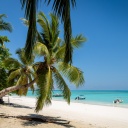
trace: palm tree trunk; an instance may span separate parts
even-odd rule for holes
[[[37,78],[35,78],[35,79],[30,82],[30,83],[23,85],[14,86],[10,87],[7,88],[2,90],[1,92],[0,90],[0,98],[1,98],[11,92],[18,90],[18,89],[27,88],[34,84],[36,82]]]

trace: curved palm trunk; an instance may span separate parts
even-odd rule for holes
[[[9,87],[5,89],[4,88],[1,92],[0,90],[0,98],[1,98],[11,92],[18,90],[18,89],[27,88],[34,84],[36,82],[37,78],[36,78],[28,84],[15,86]]]

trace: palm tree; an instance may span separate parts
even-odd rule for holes
[[[53,0],[55,1],[48,0],[44,0],[47,5],[49,5],[52,1],[52,5],[53,13],[61,19],[64,24],[64,38],[66,45],[65,56],[64,61],[72,63],[72,53],[73,51],[72,46],[70,42],[71,42],[72,30],[71,26],[70,11],[70,9],[71,3],[74,8],[76,5],[76,4],[75,0]],[[34,45],[36,42],[36,19],[37,7],[39,3],[39,0],[20,0],[22,5],[22,8],[25,8],[25,17],[30,23],[28,30],[26,42],[25,48],[25,52],[27,56],[27,58],[31,58],[32,53],[33,51]]]
[[[3,66],[1,65],[3,60],[7,57],[9,57],[10,53],[9,55],[9,50],[4,46],[4,42],[10,42],[10,41],[7,36],[0,36],[0,68]],[[7,31],[12,32],[12,27],[10,23],[4,21],[3,18],[4,18],[8,17],[4,14],[0,14],[0,31],[6,30]]]
[[[12,91],[14,91],[23,88],[27,88],[31,86],[35,81],[38,87],[37,95],[36,112],[37,112],[42,109],[44,105],[47,105],[51,103],[52,93],[53,88],[54,90],[54,83],[62,91],[64,99],[69,103],[70,103],[70,97],[71,93],[69,88],[65,81],[65,77],[66,78],[77,87],[81,85],[83,85],[84,81],[83,73],[81,70],[74,66],[64,62],[64,58],[66,47],[66,46],[65,42],[60,39],[59,36],[59,29],[58,31],[59,23],[58,19],[55,15],[51,14],[50,13],[51,21],[49,23],[45,15],[41,12],[40,12],[38,16],[38,20],[37,21],[43,30],[40,33],[36,31],[36,37],[38,38],[38,42],[35,44],[34,49],[34,54],[45,58],[40,62],[35,63],[33,66],[34,71],[36,72],[36,76],[34,80],[32,80],[29,84],[25,82],[24,85],[19,85],[8,88],[5,90],[0,91],[0,97]],[[71,39],[71,43],[73,48],[79,47],[85,40],[85,38],[81,35],[76,36],[76,37]],[[18,69],[18,68],[11,73],[15,73],[14,74],[10,74],[10,83],[13,79],[12,83],[13,83],[20,79],[21,73],[18,75],[15,75]],[[29,68],[25,68],[25,70],[19,70],[24,73],[23,74],[27,76],[30,71],[29,72]],[[14,67],[19,67],[16,62],[17,65],[13,66]],[[24,69],[22,65],[20,69]],[[12,76],[16,76],[14,81],[13,77],[14,78],[15,77]]]
[[[7,36],[0,36],[0,43],[3,48],[5,47],[4,44],[4,42],[10,42],[10,41]]]
[[[34,73],[33,67],[34,57],[30,60],[28,61],[25,56],[24,51],[24,49],[18,49],[16,52],[18,55],[20,61],[17,61],[19,60],[13,58],[9,58],[4,61],[5,66],[11,67],[10,68],[9,72],[8,83],[9,85],[13,85],[17,86],[20,85],[24,85],[30,83],[35,76]],[[28,90],[28,88],[22,88],[20,89],[19,89],[15,92],[19,95],[26,95]],[[34,91],[34,85],[32,85],[30,86],[33,91]]]
[[[52,93],[54,86],[53,86],[56,82],[56,86],[62,91],[64,99],[69,103],[70,103],[70,97],[71,93],[69,88],[65,81],[64,76],[72,83],[77,87],[83,84],[84,83],[84,79],[82,71],[81,71],[76,67],[64,62],[64,55],[66,49],[66,45],[59,37],[58,39],[59,33],[59,29],[58,31],[59,23],[58,19],[55,15],[51,14],[50,13],[51,21],[49,23],[45,15],[41,12],[38,14],[38,18],[37,21],[41,27],[42,29],[41,33],[38,33],[38,41],[35,45],[34,51],[37,55],[44,56],[44,61],[42,62],[38,62],[36,65],[38,77],[37,84],[38,88],[38,94],[36,106],[36,112],[37,112],[43,108],[43,106],[51,103]],[[85,41],[85,38],[81,35],[71,39],[71,44],[73,48],[78,47]]]
[[[6,30],[10,32],[12,32],[12,27],[10,23],[4,21],[3,18],[4,18],[8,17],[4,14],[0,14],[0,30],[3,31],[1,30]]]
[[[7,81],[6,83],[7,77],[7,73],[5,69],[5,67],[3,67],[3,62],[6,57],[9,57],[10,53],[9,55],[9,51],[6,47],[5,49],[4,42],[10,42],[8,38],[6,37],[8,36],[0,36],[0,45],[1,43],[0,50],[0,74],[2,75],[1,79],[2,79],[0,82],[0,87],[1,85],[0,89],[6,88],[7,86]],[[10,23],[4,21],[3,18],[4,18],[8,17],[4,14],[0,14],[0,31],[6,31],[4,30],[11,32],[12,32],[12,27]],[[2,101],[2,95],[0,98],[0,101]]]
[[[10,55],[8,51],[10,51],[4,46],[4,42],[10,42],[10,41],[7,36],[0,36],[0,60],[1,62],[7,57]],[[12,32],[12,27],[10,23],[4,21],[3,18],[6,18],[6,15],[4,14],[0,14],[0,31],[6,30],[7,31]],[[0,67],[1,69],[1,64]]]

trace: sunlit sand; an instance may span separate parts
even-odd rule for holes
[[[16,104],[15,107],[6,105],[3,106],[2,104],[0,107],[0,113],[3,113],[10,116],[26,116],[37,115],[35,116],[41,115],[49,117],[59,118],[60,119],[65,120],[70,122],[69,125],[73,127],[80,128],[127,128],[128,126],[128,108],[123,108],[112,106],[108,106],[94,105],[78,103],[71,103],[69,106],[66,102],[60,101],[52,101],[52,105],[48,106],[45,106],[43,110],[38,113],[38,114],[34,112],[36,100],[37,99],[25,97],[11,96],[10,99],[10,103],[15,104]],[[31,127],[42,128],[40,127],[47,128],[62,128],[66,126],[62,125],[61,125],[53,123],[36,123],[30,122],[28,123],[24,120],[17,119],[13,118],[0,118],[0,126],[6,128],[14,128],[19,127],[17,128],[27,127],[27,128]],[[8,97],[4,97],[4,101],[8,102]],[[17,104],[17,108],[16,106]]]

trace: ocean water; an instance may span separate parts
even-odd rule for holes
[[[103,105],[114,106],[112,105],[119,107],[124,107],[128,108],[128,91],[120,90],[122,91],[118,90],[118,91],[116,90],[112,91],[114,90],[109,91],[103,90],[98,91],[100,90],[90,90],[92,91],[84,90],[71,90],[71,102],[87,103],[88,104]],[[75,100],[76,97],[80,95],[84,95],[85,99],[86,100]],[[33,95],[31,91],[28,91],[28,92],[27,96],[32,97],[36,97],[36,90],[34,94]],[[123,100],[123,102],[118,104],[114,104],[113,102],[115,99],[119,99]],[[51,99],[55,100],[59,100],[64,101],[63,97],[54,97]],[[53,91],[53,94],[62,94],[61,91],[57,90]]]

